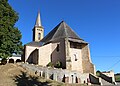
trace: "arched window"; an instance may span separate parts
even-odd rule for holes
[[[41,33],[38,33],[38,39],[39,41],[41,37]]]

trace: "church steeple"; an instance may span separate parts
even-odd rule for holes
[[[40,13],[39,11],[37,17],[36,21],[35,26],[43,26],[41,24]]]
[[[41,21],[40,13],[39,11],[37,17],[34,28],[33,29],[33,41],[39,41],[43,38],[44,34],[44,30],[42,26]]]

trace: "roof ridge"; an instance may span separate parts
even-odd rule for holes
[[[46,42],[51,42],[57,39],[62,38],[70,38],[74,39],[83,40],[78,36],[80,35],[78,35],[73,31],[75,30],[71,30],[73,29],[69,26],[63,21],[61,21],[57,26],[44,37],[41,41],[41,42],[48,43]]]
[[[64,28],[64,30],[66,34],[66,39],[68,37],[67,28],[66,29],[66,24],[67,23],[63,22]]]

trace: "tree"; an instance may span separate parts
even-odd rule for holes
[[[9,6],[8,0],[0,0],[0,58],[7,58],[8,56],[12,56],[13,52],[15,54],[20,54],[22,50],[23,46],[22,48],[21,36],[22,38],[21,32],[17,29],[19,28],[15,27],[15,24],[18,20],[18,13],[17,15],[16,11],[14,11],[10,5]]]
[[[97,77],[98,76],[100,76],[100,71],[98,69],[96,72]]]

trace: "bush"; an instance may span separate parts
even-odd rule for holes
[[[96,74],[99,78],[100,75],[100,73],[99,69],[96,73]]]
[[[17,58],[16,63],[21,62],[21,61],[22,60],[18,59]]]
[[[50,61],[47,65],[47,67],[54,67],[53,63],[51,62]]]
[[[14,59],[9,59],[9,63],[14,63]]]
[[[5,58],[4,57],[1,61],[1,64],[4,65],[7,63],[7,59]]]
[[[120,73],[119,75],[115,74],[115,80],[116,82],[120,82]]]
[[[55,67],[58,68],[62,68],[62,62],[58,61],[57,60]]]
[[[50,61],[47,65],[47,67],[53,67],[58,68],[62,68],[62,63],[63,62],[57,61],[55,65],[51,62]]]

